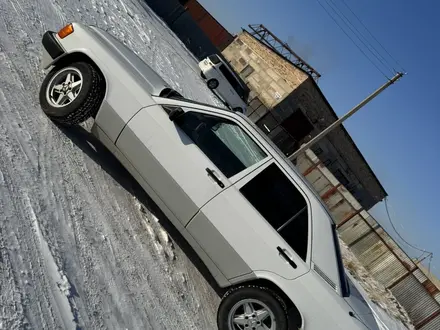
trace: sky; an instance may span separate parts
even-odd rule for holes
[[[385,82],[386,78],[369,62],[332,20],[320,5],[333,2],[343,9],[345,1],[386,49],[408,73],[403,78],[380,95],[359,112],[347,120],[344,125],[388,193],[388,204],[392,220],[399,233],[410,243],[434,254],[430,269],[440,278],[440,224],[437,207],[440,185],[440,129],[440,70],[437,64],[440,54],[440,21],[438,17],[440,2],[429,0],[412,1],[408,0],[369,1],[347,0],[199,0],[211,14],[232,33],[238,33],[249,24],[263,24],[283,40],[288,41],[292,48],[323,75],[318,84],[337,114],[341,116]],[[372,210],[373,216],[396,238],[386,214],[384,203],[380,202]],[[402,242],[401,246],[413,257],[418,257],[421,253]]]

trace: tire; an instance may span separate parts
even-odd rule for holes
[[[203,72],[202,70],[200,73],[201,78],[205,80],[206,80],[206,77],[204,73]]]
[[[283,300],[274,292],[264,287],[260,287],[251,285],[246,286],[242,286],[232,289],[225,294],[219,307],[217,317],[217,323],[219,330],[233,330],[240,329],[240,327],[234,327],[234,318],[242,323],[243,329],[256,330],[262,322],[266,325],[268,329],[275,330],[288,330],[288,319],[286,306]],[[268,316],[263,319],[262,314],[263,309],[267,311]],[[244,309],[244,304],[249,304],[253,308]]]
[[[48,117],[55,122],[66,125],[74,125],[85,121],[91,117],[95,117],[102,103],[105,93],[105,88],[104,79],[95,67],[89,63],[85,62],[76,62],[61,66],[57,66],[49,72],[43,81],[40,90],[39,96],[41,108]],[[67,78],[69,73],[71,79]]]
[[[243,114],[244,112],[242,108],[241,107],[237,107],[233,109],[235,113],[236,112],[239,112]]]
[[[211,79],[207,81],[207,84],[208,88],[212,90],[217,88],[219,85],[219,83],[217,79]]]

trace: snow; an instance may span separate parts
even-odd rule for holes
[[[408,315],[401,305],[397,301],[390,291],[386,289],[378,282],[373,278],[357,259],[344,242],[340,241],[342,255],[347,274],[358,290],[362,295],[370,307],[374,315],[381,330],[401,330],[414,329]]]
[[[51,253],[47,242],[42,235],[39,225],[39,222],[31,205],[30,200],[26,193],[23,200],[25,209],[28,213],[36,236],[39,242],[39,247],[42,257],[46,273],[48,274],[52,291],[54,294],[53,296],[60,314],[65,329],[75,329],[76,325],[74,321],[75,317],[72,313],[70,304],[68,298],[70,295],[70,285],[65,275],[59,270]],[[20,272],[23,274],[26,272],[22,271]],[[74,309],[73,305],[72,309]]]
[[[216,329],[216,311],[219,299],[213,288],[195,266],[199,262],[188,252],[187,245],[117,161],[97,143],[87,131],[90,125],[68,130],[57,127],[44,116],[39,106],[38,91],[44,75],[40,62],[42,51],[40,40],[44,30],[56,30],[68,22],[77,21],[101,27],[122,41],[163,76],[170,85],[185,96],[203,102],[221,104],[200,79],[196,61],[183,45],[141,0],[39,0],[2,0],[0,4],[0,277],[0,329],[96,329]]]

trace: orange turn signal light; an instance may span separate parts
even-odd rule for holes
[[[65,26],[60,30],[58,32],[58,36],[62,39],[66,37],[74,32],[73,24],[69,24]]]

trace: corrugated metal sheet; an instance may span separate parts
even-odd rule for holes
[[[439,330],[440,328],[440,316],[438,316],[431,321],[419,329],[422,330]]]
[[[403,306],[418,329],[429,330],[440,330],[440,315],[436,315],[440,310],[440,295],[427,280],[426,276],[420,271],[411,259],[398,245],[367,211],[357,212],[358,206],[354,206],[346,197],[347,192],[336,187],[334,178],[329,179],[323,171],[323,165],[316,166],[311,159],[304,158],[298,162],[305,162],[300,168],[307,172],[306,177],[315,188],[321,196],[325,196],[324,200],[335,218],[336,225],[341,224],[338,229],[341,238],[348,246],[362,264],[378,282],[390,289],[399,302]],[[347,215],[353,214],[349,221],[343,222]]]
[[[421,283],[425,282],[428,279],[423,273],[420,269],[418,269],[414,271],[413,274],[418,280]]]
[[[408,313],[415,325],[418,324],[436,312],[440,310],[440,307],[433,297],[429,295],[423,286],[414,275],[410,275],[392,288],[390,289],[396,298],[402,305]]]

